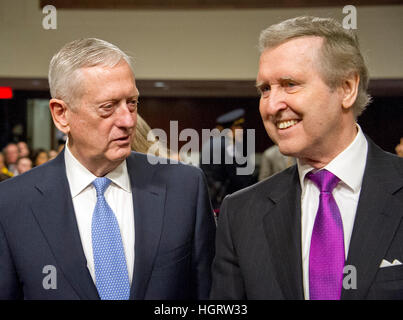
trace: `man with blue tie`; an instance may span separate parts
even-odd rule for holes
[[[221,207],[217,230],[216,255],[213,265],[212,299],[300,299],[323,300],[354,299],[403,299],[403,222],[403,160],[383,151],[365,136],[356,121],[370,100],[367,91],[369,76],[353,30],[346,30],[337,22],[331,19],[311,17],[298,17],[271,26],[262,32],[260,38],[260,56],[257,84],[260,95],[260,113],[268,135],[278,146],[281,154],[297,157],[297,164],[266,180],[226,197]]]
[[[53,120],[57,128],[69,137],[65,148],[56,159],[0,185],[0,299],[100,299],[104,300],[131,299],[204,299],[208,297],[211,281],[210,268],[214,253],[215,224],[204,176],[199,169],[181,164],[150,164],[147,155],[131,152],[131,143],[135,129],[139,95],[129,57],[117,47],[103,40],[88,38],[74,41],[65,45],[50,61],[49,82],[52,99],[49,104]]]

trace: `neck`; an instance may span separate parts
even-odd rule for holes
[[[350,126],[346,129],[342,131],[342,134],[340,134],[337,139],[337,141],[341,142],[336,145],[326,146],[328,148],[322,148],[322,146],[317,146],[309,155],[305,157],[303,156],[299,158],[301,164],[306,164],[316,169],[320,169],[324,167],[329,163],[348,147],[354,140],[358,132],[358,128],[354,121],[354,124]]]
[[[82,155],[69,145],[69,150],[76,160],[89,171],[93,174],[98,177],[102,177],[117,168],[125,159],[112,162],[107,160],[103,157],[94,157],[92,158],[80,156]]]

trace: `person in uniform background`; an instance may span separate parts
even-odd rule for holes
[[[237,162],[239,153],[246,154],[247,146],[247,139],[244,139],[245,133],[243,128],[245,109],[239,108],[219,116],[216,120],[216,127],[220,133],[212,136],[208,141],[203,144],[200,159],[200,167],[204,172],[207,178],[212,204],[216,214],[218,215],[221,203],[225,196],[253,184],[257,180],[253,174],[249,175],[238,175],[236,169],[245,165]],[[210,156],[203,155],[207,153]]]

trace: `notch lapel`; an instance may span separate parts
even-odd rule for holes
[[[380,263],[385,256],[390,245],[403,214],[402,209],[402,205],[393,194],[402,187],[402,182],[395,178],[399,174],[395,171],[391,156],[386,154],[367,138],[368,142],[368,150],[367,163],[364,175],[350,246],[346,265],[350,265],[355,267],[357,271],[357,289],[351,289],[347,290],[343,289],[341,299],[364,299],[366,296],[379,268]]]
[[[56,159],[48,163],[42,180],[36,184],[34,192],[40,193],[40,197],[33,197],[33,201],[31,207],[34,215],[48,243],[57,263],[57,266],[64,275],[74,290],[81,299],[99,299],[97,291],[87,268],[87,262],[82,247],[69,187],[65,171],[64,156],[63,151]]]
[[[273,185],[276,185],[276,189],[270,192],[269,197],[272,204],[263,220],[265,232],[269,248],[269,252],[270,260],[273,266],[276,277],[283,292],[284,299],[303,299],[302,270],[301,235],[301,223],[300,212],[301,190],[298,178],[298,171],[296,165],[288,170],[289,177],[285,179],[273,180]]]
[[[137,300],[144,299],[156,255],[158,249],[162,231],[163,220],[165,211],[165,200],[166,188],[165,184],[158,182],[156,175],[158,165],[150,165],[147,161],[147,157],[134,152],[127,160],[128,171],[130,176],[133,199],[135,234],[135,259],[132,284],[130,298]]]

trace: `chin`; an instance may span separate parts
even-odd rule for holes
[[[125,160],[130,154],[131,153],[131,149],[129,148],[121,149],[113,153],[110,158],[112,162],[117,162]]]
[[[282,154],[287,156],[298,157],[301,151],[301,148],[292,144],[279,142],[281,143],[278,143],[279,150]]]

